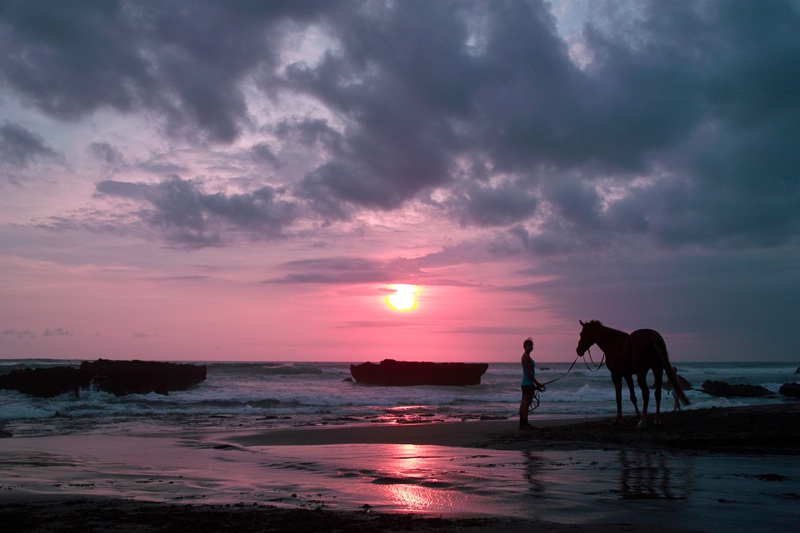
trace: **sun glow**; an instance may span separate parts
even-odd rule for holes
[[[417,304],[416,295],[420,292],[420,288],[416,285],[402,284],[391,284],[388,288],[396,292],[385,298],[386,303],[390,306],[391,309],[398,311],[409,311],[415,308]]]

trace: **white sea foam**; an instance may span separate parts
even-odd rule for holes
[[[374,387],[351,382],[348,363],[210,363],[206,381],[190,390],[173,392],[168,395],[150,394],[118,397],[97,391],[82,391],[78,399],[72,393],[49,399],[34,398],[12,391],[0,391],[0,419],[11,432],[33,435],[67,431],[103,431],[105,426],[156,424],[164,429],[201,426],[244,427],[268,427],[375,422],[413,422],[427,420],[456,420],[484,418],[515,418],[519,404],[521,371],[518,363],[491,364],[480,385],[469,387]],[[614,415],[615,409],[614,391],[607,368],[598,370],[579,364],[567,374],[570,365],[565,363],[537,363],[537,379],[548,384],[533,417]],[[691,382],[695,389],[686,392],[694,408],[785,402],[782,397],[725,399],[710,396],[699,390],[706,379],[760,385],[776,393],[781,384],[799,380],[791,364],[735,364],[679,363],[679,373]],[[2,361],[0,373],[27,366],[28,361]],[[623,392],[623,409],[625,414],[633,413],[626,388]],[[32,367],[52,366],[63,362],[37,360],[30,363]],[[662,400],[664,410],[672,410],[672,397],[666,394]],[[77,366],[80,361],[69,361],[68,366]]]

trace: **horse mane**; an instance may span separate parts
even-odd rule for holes
[[[606,326],[599,320],[591,320],[584,325],[588,326],[592,326],[601,327],[607,330],[616,334],[621,334],[626,336],[630,335],[628,333]]]

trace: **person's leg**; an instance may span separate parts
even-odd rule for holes
[[[529,427],[528,419],[529,411],[529,407],[533,397],[534,389],[531,387],[523,387],[522,392],[522,397],[520,405],[519,414],[519,425],[520,429],[523,429]]]
[[[528,424],[528,416],[530,400],[529,396],[523,392],[519,410],[519,424],[520,428],[521,428]]]

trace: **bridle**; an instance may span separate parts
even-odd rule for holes
[[[591,362],[595,369],[590,368],[588,364],[584,359],[585,364],[587,369],[591,372],[596,372],[605,365],[604,358],[605,360],[605,352],[603,352],[603,355],[599,364],[595,364],[592,358],[590,349],[587,349],[587,353],[589,354],[589,358]]]

